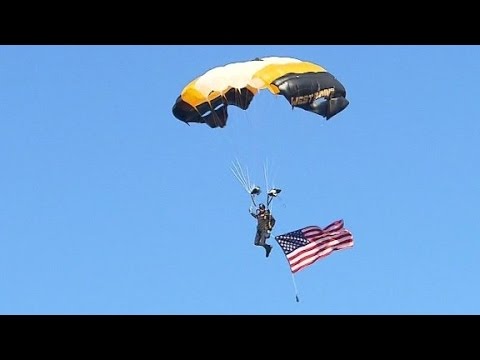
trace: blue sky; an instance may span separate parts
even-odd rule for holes
[[[478,206],[480,198],[479,161],[480,112],[477,87],[480,76],[480,46],[186,46],[0,46],[0,314],[241,314],[480,314],[479,259],[480,251]],[[214,66],[266,56],[288,56],[318,63],[336,76],[346,87],[350,106],[329,121],[300,109],[292,109],[286,100],[264,91],[255,98],[247,111],[231,108],[227,128],[215,130],[200,124],[187,125],[174,118],[170,110],[184,85]],[[294,275],[300,302],[295,301],[294,282],[284,255],[272,237],[273,251],[267,260],[263,249],[253,246],[256,222],[248,213],[250,198],[230,170],[234,160],[249,170],[250,180],[265,188],[264,164],[268,164],[268,182],[283,189],[272,210],[277,220],[274,236],[307,225],[325,226],[340,218],[355,237],[355,247],[330,255]]]

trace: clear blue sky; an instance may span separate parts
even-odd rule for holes
[[[0,314],[375,314],[480,314],[480,253],[478,205],[480,201],[480,111],[477,85],[480,78],[480,46],[103,46],[0,46]],[[171,108],[184,85],[214,66],[266,56],[288,56],[319,63],[336,76],[346,86],[350,107],[327,122],[319,116],[289,106],[287,100],[264,91],[255,98],[247,111],[231,108],[227,128],[215,130],[201,124],[186,125],[172,116]],[[319,261],[294,275],[300,301],[295,303],[295,290],[288,264],[278,244],[272,238],[273,252],[267,260],[262,249],[254,246],[255,221],[248,213],[250,199],[230,170],[235,159],[249,169],[250,180],[265,188],[263,166],[268,162],[268,182],[284,189],[272,208],[277,221],[274,236],[307,225],[325,226],[340,218],[355,237],[355,246]]]

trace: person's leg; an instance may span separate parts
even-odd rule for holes
[[[257,230],[254,242],[254,245],[259,246],[264,246],[260,243],[261,241],[261,232]]]
[[[267,237],[268,239],[269,235],[266,230],[264,231],[262,231],[261,234],[260,246],[262,246],[265,248],[266,252],[266,257],[268,257],[272,249],[272,246],[266,243]]]

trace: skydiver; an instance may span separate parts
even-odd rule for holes
[[[265,206],[262,202],[254,214],[250,207],[249,211],[252,216],[257,219],[257,227],[254,245],[264,247],[266,251],[266,257],[268,257],[272,249],[272,246],[266,243],[267,239],[269,238],[276,221],[268,208],[267,210]]]

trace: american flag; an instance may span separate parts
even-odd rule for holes
[[[333,251],[353,247],[354,243],[353,237],[350,231],[344,228],[344,224],[343,220],[337,220],[332,223],[323,229],[318,226],[309,226],[281,235],[276,236],[275,239],[283,250],[289,263],[292,273],[295,273],[313,263],[319,259],[331,254]]]

